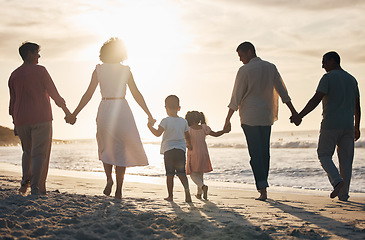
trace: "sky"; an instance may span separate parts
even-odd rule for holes
[[[204,112],[210,126],[216,131],[221,130],[225,120],[237,70],[242,66],[235,50],[241,42],[250,41],[255,45],[258,56],[276,65],[285,83],[294,105],[299,112],[314,94],[319,80],[325,72],[321,67],[322,55],[329,51],[336,51],[341,55],[341,66],[358,80],[361,96],[365,89],[364,79],[365,75],[365,0],[262,0],[258,1],[240,0],[105,0],[101,1],[75,0],[70,1],[38,0],[29,1],[11,0],[0,0],[0,70],[0,125],[13,128],[11,116],[8,115],[9,94],[8,81],[11,72],[23,63],[17,51],[23,41],[37,42],[41,47],[39,64],[47,68],[59,92],[72,112],[87,88],[96,64],[100,64],[99,51],[103,43],[111,37],[118,37],[124,40],[127,47],[129,57],[125,64],[129,65],[134,76],[137,86],[144,97],[153,116],[159,122],[165,115],[164,100],[167,95],[174,94],[180,98],[181,108],[179,115],[184,117],[187,111],[196,110]],[[98,88],[92,99],[79,115],[76,124],[72,126],[65,123],[63,111],[52,102],[54,138],[67,139],[95,138],[96,130],[95,122],[100,96]],[[321,117],[321,106],[305,117],[301,125],[297,127],[289,123],[290,112],[282,102],[279,107],[279,119],[273,126],[273,131],[292,131],[319,130]],[[151,138],[152,135],[147,128],[147,116],[128,92],[127,99],[131,107],[142,138]],[[232,132],[241,132],[238,112],[232,118]],[[362,107],[365,106],[365,98],[360,98]],[[362,128],[365,123],[363,116],[361,123]]]

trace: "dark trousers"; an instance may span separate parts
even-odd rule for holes
[[[258,190],[262,188],[268,187],[268,178],[270,162],[270,144],[271,126],[251,126],[243,124],[241,126],[245,134],[249,152],[250,158],[250,163],[254,176],[256,184],[256,187]]]

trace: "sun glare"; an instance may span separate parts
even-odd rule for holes
[[[87,9],[80,9],[79,14],[73,19],[74,23],[81,26],[86,31],[95,37],[88,44],[77,56],[85,61],[92,61],[95,65],[99,60],[99,50],[103,43],[111,37],[118,37],[124,41],[128,52],[128,59],[125,64],[130,66],[137,85],[146,99],[151,99],[157,86],[160,88],[164,86],[173,79],[181,66],[182,57],[181,56],[188,48],[191,42],[183,23],[180,18],[181,12],[180,8],[170,1],[164,0],[144,0],[140,1],[115,1],[109,4],[95,3],[91,3]],[[134,112],[137,125],[141,131],[141,136],[150,136],[149,130],[145,128],[145,116],[143,110]],[[130,101],[132,109],[140,110],[134,101]]]
[[[146,0],[144,1],[117,1],[113,6],[109,5],[103,5],[95,6],[79,15],[75,22],[82,25],[99,37],[101,42],[97,43],[100,47],[102,43],[111,37],[118,37],[124,40],[127,47],[129,57],[128,64],[131,65],[138,64],[139,59],[151,58],[155,61],[167,64],[171,62],[171,58],[184,51],[190,41],[188,35],[184,29],[183,25],[179,18],[179,9],[169,1],[163,0],[150,1]],[[89,51],[95,51],[96,45],[91,43],[85,54],[90,56],[95,57],[95,53]]]

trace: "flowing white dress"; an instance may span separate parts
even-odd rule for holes
[[[132,112],[125,98],[128,80],[131,74],[129,67],[121,64],[106,64],[96,65],[96,71],[102,97],[102,100],[99,106],[96,122],[97,124],[97,132],[96,136],[98,144],[99,159],[104,163],[123,167],[140,166],[148,165],[148,161],[135,122]]]

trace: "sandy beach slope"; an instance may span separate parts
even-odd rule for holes
[[[19,195],[17,191],[21,174],[21,167],[0,163],[0,239],[7,239],[365,239],[365,194],[352,194],[348,203],[328,198],[329,193],[309,190],[293,190],[273,187],[269,188],[269,200],[265,202],[253,200],[258,195],[253,186],[224,183],[209,183],[209,201],[193,199],[193,203],[188,204],[183,201],[183,190],[180,183],[175,180],[174,203],[162,200],[167,195],[163,179],[126,176],[122,201],[101,195],[105,182],[103,174],[63,171],[50,169],[47,185],[49,192],[47,196],[40,197]],[[191,184],[191,192],[195,194],[195,186]]]

